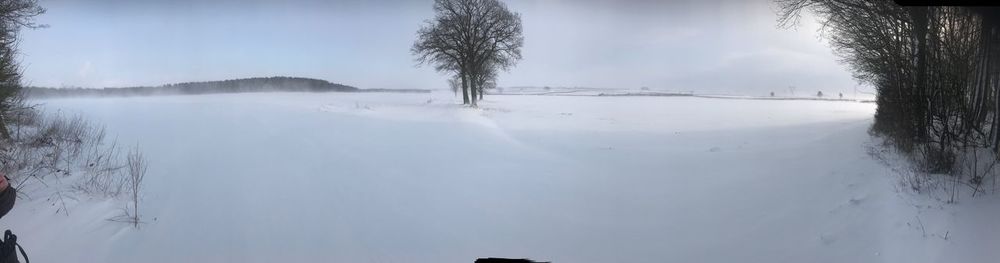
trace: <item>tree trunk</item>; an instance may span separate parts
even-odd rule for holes
[[[463,97],[463,104],[470,104],[469,93],[469,87],[467,79],[468,79],[464,72],[462,72],[461,74],[460,72],[462,89]]]
[[[931,126],[930,115],[926,109],[929,103],[926,78],[928,51],[927,53],[928,13],[928,7],[924,6],[910,7],[909,12],[913,20],[914,35],[917,45],[915,54],[916,64],[915,80],[912,87],[912,92],[916,94],[915,105],[911,105],[915,111],[916,119],[916,136],[920,142],[927,140],[927,129]]]
[[[995,153],[1000,154],[1000,87],[997,87],[1000,79],[998,79],[996,67],[997,60],[995,58],[990,61],[990,65],[987,67],[991,70],[987,74],[988,82],[991,87],[993,94],[993,109],[991,127],[992,139],[992,145],[994,148]],[[993,31],[990,35],[991,42],[990,45],[995,49],[994,45],[998,45],[997,32]],[[992,28],[989,30],[997,30]],[[993,55],[992,51],[990,55]]]
[[[482,87],[483,85],[480,84],[478,87],[479,98],[480,102],[482,100],[484,95],[484,91]]]
[[[473,83],[470,83],[470,91],[471,105],[474,107],[478,106],[477,105],[477,85],[474,81]]]
[[[7,121],[2,113],[0,113],[0,139],[6,140],[11,138],[10,135],[9,131],[7,128]]]

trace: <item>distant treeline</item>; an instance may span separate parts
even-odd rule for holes
[[[153,87],[148,86],[140,87],[105,88],[59,88],[29,87],[24,90],[25,94],[31,97],[103,96],[139,96],[162,95],[183,95],[229,93],[266,92],[430,92],[426,90],[359,89],[351,86],[329,82],[324,80],[294,77],[265,77],[263,78],[251,78],[216,81],[194,82],[179,83]]]
[[[381,92],[402,93],[430,93],[431,91],[432,90],[422,89],[360,89],[353,91],[356,92]]]

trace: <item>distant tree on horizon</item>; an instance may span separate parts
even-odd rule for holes
[[[438,71],[451,73],[462,91],[464,104],[476,106],[477,100],[481,100],[485,89],[494,85],[499,71],[511,69],[521,58],[521,48],[523,44],[522,24],[520,14],[510,11],[505,4],[497,0],[436,0],[433,6],[435,17],[427,21],[417,32],[418,36],[411,49],[419,65],[430,64]]]

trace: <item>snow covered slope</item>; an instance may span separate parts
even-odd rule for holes
[[[451,93],[411,94],[313,94],[265,93],[257,94],[115,98],[56,99],[41,101],[46,109],[80,113],[105,124],[125,143],[139,142],[150,161],[142,212],[147,221],[139,230],[104,220],[117,213],[114,203],[80,195],[67,214],[58,214],[45,195],[22,201],[1,223],[19,233],[23,244],[36,262],[471,262],[479,257],[522,257],[557,262],[989,262],[996,259],[1000,230],[987,228],[1000,212],[996,198],[973,199],[951,206],[897,190],[891,173],[865,153],[874,105],[855,102],[734,100],[682,97],[607,97],[491,96],[479,110],[459,106]]]

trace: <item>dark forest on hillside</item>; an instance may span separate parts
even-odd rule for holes
[[[99,89],[89,88],[57,88],[29,87],[24,91],[28,97],[94,96],[137,96],[160,95],[182,95],[228,93],[269,92],[279,91],[284,92],[351,92],[361,90],[355,87],[331,82],[325,80],[293,77],[267,77],[263,78],[251,78],[217,81],[189,82],[155,86],[112,88],[103,88]]]

